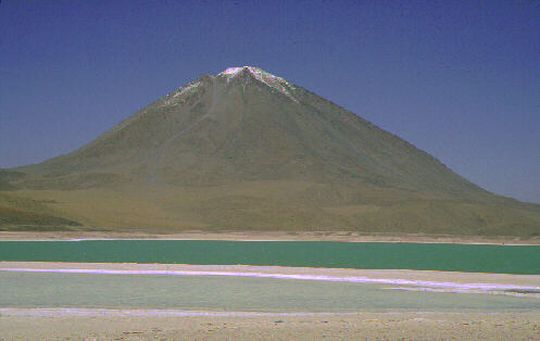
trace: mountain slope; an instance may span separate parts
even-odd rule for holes
[[[69,154],[38,164],[7,171],[0,179],[11,195],[57,202],[48,206],[63,218],[90,226],[180,229],[357,230],[361,231],[466,234],[533,235],[540,232],[540,210],[538,206],[525,204],[488,193],[453,172],[431,156],[399,138],[382,130],[342,108],[281,78],[254,67],[228,68],[217,76],[204,76],[149,105],[89,144]]]

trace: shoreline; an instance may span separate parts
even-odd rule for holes
[[[380,234],[363,234],[347,231],[332,232],[328,231],[301,231],[297,232],[277,231],[229,231],[211,232],[197,231],[149,233],[138,230],[124,230],[120,231],[45,231],[41,232],[31,231],[0,231],[0,241],[65,241],[102,240],[208,240],[231,241],[317,241],[363,243],[411,243],[444,244],[498,245],[519,246],[533,246],[540,245],[540,237],[525,239],[514,237],[489,237],[469,236],[429,235],[406,234],[402,235]]]
[[[469,314],[485,314],[491,316],[502,316],[510,314],[523,315],[540,315],[540,312],[536,310],[517,310],[486,312],[479,312],[476,310],[465,310],[460,312],[450,311],[421,311],[401,310],[397,309],[385,311],[329,312],[293,312],[237,311],[197,310],[165,309],[133,308],[100,308],[46,307],[18,308],[20,307],[0,307],[0,314],[1,318],[10,317],[35,318],[60,318],[65,317],[82,318],[94,318],[98,317],[123,318],[129,317],[142,318],[188,318],[192,317],[211,318],[237,318],[244,319],[272,317],[352,317],[364,314],[373,314],[383,316],[393,316],[399,314],[432,315],[438,315],[459,316]]]
[[[476,293],[514,295],[540,298],[540,275],[524,275],[481,273],[455,272],[428,270],[388,270],[298,267],[240,265],[209,265],[163,264],[114,263],[21,262],[11,262],[1,261],[0,266],[0,272],[31,273],[47,273],[109,275],[182,276],[208,276],[229,277],[262,278],[284,280],[292,280],[390,285],[395,290],[411,290],[436,291],[462,293]]]

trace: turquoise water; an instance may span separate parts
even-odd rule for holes
[[[540,246],[516,246],[400,243],[352,243],[301,241],[204,241],[182,240],[90,240],[86,241],[0,241],[0,261],[48,261],[71,262],[122,262],[145,263],[212,264],[222,265],[241,264],[341,268],[442,270],[449,271],[480,272],[522,274],[540,274]]]
[[[387,285],[324,282],[293,280],[200,276],[99,275],[44,273],[18,273],[0,272],[0,308],[98,308],[121,309],[166,309],[216,311],[295,312],[337,312],[409,310],[414,311],[446,311],[461,312],[465,310],[480,311],[540,310],[540,299],[487,294],[417,292],[389,290]]]

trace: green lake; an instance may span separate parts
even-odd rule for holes
[[[378,269],[407,269],[520,274],[540,274],[540,246],[518,246],[408,243],[354,243],[303,241],[213,241],[191,240],[86,240],[82,241],[0,241],[0,261],[44,261],[67,262],[112,262],[199,264],[232,265],[237,264],[312,267]]]

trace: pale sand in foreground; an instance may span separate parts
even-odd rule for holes
[[[286,231],[222,231],[218,232],[194,231],[150,233],[139,229],[131,229],[129,230],[105,231],[46,231],[42,232],[28,231],[0,231],[0,240],[56,240],[87,239],[152,239],[175,240],[255,240],[278,241],[328,241],[351,242],[388,242],[443,243],[511,245],[540,245],[540,237],[533,237],[524,239],[508,236],[489,237],[471,236],[432,235],[412,234],[364,234],[348,231],[300,231],[296,232]]]
[[[269,313],[215,313],[196,312],[161,314],[149,310],[65,309],[28,309],[6,308],[0,310],[0,340],[156,340],[246,340],[265,339],[280,340],[301,339],[306,340],[329,339],[376,339],[389,340],[398,339],[431,340],[435,339],[458,340],[540,340],[540,311],[534,311],[489,313],[469,312],[459,313],[437,312],[395,312],[375,313],[369,312],[347,313],[295,313],[291,314]],[[431,281],[461,283],[490,283],[500,285],[538,286],[540,275],[515,275],[406,270],[375,270],[304,268],[231,265],[223,266],[203,265],[63,263],[43,262],[0,262],[0,269],[23,269],[46,270],[73,269],[133,271],[172,271],[217,272],[326,276],[346,277],[351,276],[385,279],[406,279],[414,281]]]
[[[0,340],[173,340],[314,340],[326,339],[335,340],[402,340],[540,340],[540,312],[483,314],[477,313],[399,313],[324,314],[303,316],[260,316],[238,317],[215,316],[167,317],[127,317],[95,316],[69,317],[65,316],[47,317],[0,316]]]

